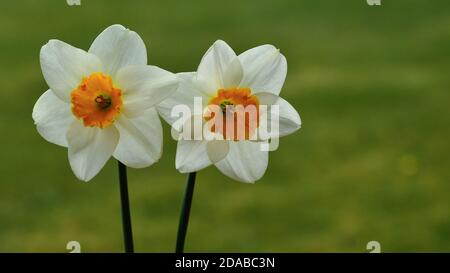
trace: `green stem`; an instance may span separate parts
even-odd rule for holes
[[[188,173],[188,176],[186,188],[180,216],[178,231],[177,236],[176,249],[176,253],[184,253],[184,247],[185,241],[188,225],[193,195],[195,183],[196,176],[196,172]]]
[[[123,231],[125,250],[126,253],[134,253],[133,236],[132,234],[131,215],[130,211],[129,198],[127,180],[127,170],[125,165],[118,160],[119,177],[120,187],[121,207],[122,219]]]

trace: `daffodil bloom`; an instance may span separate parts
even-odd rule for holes
[[[138,34],[119,25],[113,25],[104,30],[95,40],[87,52],[58,40],[51,40],[42,47],[40,54],[41,69],[49,88],[36,102],[32,115],[38,131],[44,139],[52,143],[68,148],[68,156],[71,168],[78,178],[85,181],[92,179],[102,168],[111,156],[130,167],[139,168],[150,166],[160,158],[162,151],[162,128],[155,105],[174,93],[178,86],[179,81],[176,75],[155,66],[147,66],[147,52],[143,41]]]
[[[236,180],[244,182],[253,182],[261,178],[267,169],[268,161],[268,150],[263,148],[262,143],[290,134],[300,128],[301,122],[299,114],[288,102],[279,96],[287,74],[287,63],[285,57],[273,45],[262,45],[246,51],[238,56],[225,42],[219,40],[212,45],[203,57],[196,72],[178,74],[182,80],[176,93],[161,103],[157,107],[161,115],[178,132],[184,131],[185,125],[200,119],[201,124],[206,124],[214,119],[214,124],[208,127],[212,135],[220,135],[220,138],[209,139],[204,137],[188,139],[182,137],[178,138],[176,158],[176,168],[183,173],[196,172],[213,164],[224,174]],[[173,111],[178,105],[183,105],[190,109],[192,116],[181,120]],[[256,136],[262,125],[272,124],[273,120],[278,130],[271,131],[264,137]],[[253,108],[253,115],[246,116],[245,121],[238,126],[236,122],[240,109]],[[195,103],[199,98],[202,110],[198,111]],[[277,108],[276,112],[270,111]]]

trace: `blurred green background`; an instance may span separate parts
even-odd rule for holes
[[[271,154],[266,175],[254,185],[233,182],[213,167],[200,172],[198,176],[185,251],[204,252],[335,252],[366,252],[367,241],[380,241],[382,251],[450,251],[450,89],[450,1],[382,0],[382,7],[369,7],[365,0],[215,1],[82,0],[82,6],[68,6],[65,0],[25,0],[21,1],[2,1],[0,12],[0,252],[66,252],[66,242],[73,240],[80,241],[83,252],[121,252],[123,248],[116,162],[111,160],[98,176],[88,183],[77,181],[68,165],[67,150],[47,142],[38,135],[31,117],[32,107],[38,98],[47,88],[39,67],[39,50],[48,40],[55,38],[87,50],[94,38],[109,25],[119,23],[138,32],[147,44],[150,63],[174,72],[195,70],[203,54],[216,39],[226,40],[238,53],[264,43],[275,44],[287,58],[289,69],[282,95],[300,112],[303,122],[302,130],[281,140],[279,149]],[[176,142],[169,137],[169,126],[165,124],[164,154],[160,161],[148,169],[129,170],[129,182],[136,250],[140,252],[170,252],[174,249],[178,219],[186,177],[174,169]]]

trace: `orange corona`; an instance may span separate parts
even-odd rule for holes
[[[210,126],[211,131],[217,133],[221,133],[225,139],[237,141],[238,140],[248,140],[252,136],[259,124],[259,101],[257,97],[251,94],[251,90],[248,88],[231,88],[227,89],[221,89],[217,91],[217,95],[210,100],[204,116],[206,121],[211,122],[212,126]],[[214,111],[213,106],[221,111]],[[217,112],[219,116],[215,116]],[[237,126],[243,126],[243,128]]]
[[[88,127],[95,127],[104,128],[112,124],[119,113],[120,113],[122,105],[122,91],[114,86],[111,77],[100,73],[94,73],[89,76],[84,78],[79,86],[71,92],[72,113],[78,118],[82,119],[85,126]]]

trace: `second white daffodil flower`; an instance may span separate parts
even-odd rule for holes
[[[195,172],[214,164],[222,173],[236,180],[244,182],[253,182],[261,178],[264,174],[268,164],[268,150],[262,148],[261,143],[289,134],[300,128],[301,124],[300,116],[290,104],[279,96],[287,74],[287,63],[285,58],[273,45],[263,45],[249,50],[238,56],[225,42],[219,40],[214,43],[203,57],[199,66],[197,72],[177,74],[182,79],[179,89],[175,94],[158,105],[158,109],[163,118],[179,133],[198,121],[203,125],[214,120],[214,125],[209,127],[212,134],[221,135],[221,139],[192,138],[178,137],[176,160],[176,167],[181,173]],[[240,132],[232,129],[236,129],[236,121],[240,111],[239,106],[252,108],[257,115],[245,118]],[[253,138],[261,125],[273,124],[270,120],[276,120],[277,131],[272,132],[265,138]],[[173,110],[180,105],[190,109],[190,117],[181,117]],[[197,106],[196,100],[200,102],[200,111]],[[269,111],[272,107],[277,112]]]
[[[178,86],[178,78],[173,74],[155,66],[147,66],[147,51],[144,43],[138,34],[119,25],[113,25],[104,30],[95,40],[87,52],[58,40],[51,40],[41,48],[40,61],[43,74],[50,89],[39,98],[34,107],[32,115],[40,135],[48,141],[61,146],[68,147],[68,158],[73,171],[78,178],[85,181],[92,179],[102,168],[111,156],[130,167],[139,168],[151,165],[160,158],[162,151],[162,129],[155,105],[174,93]]]

